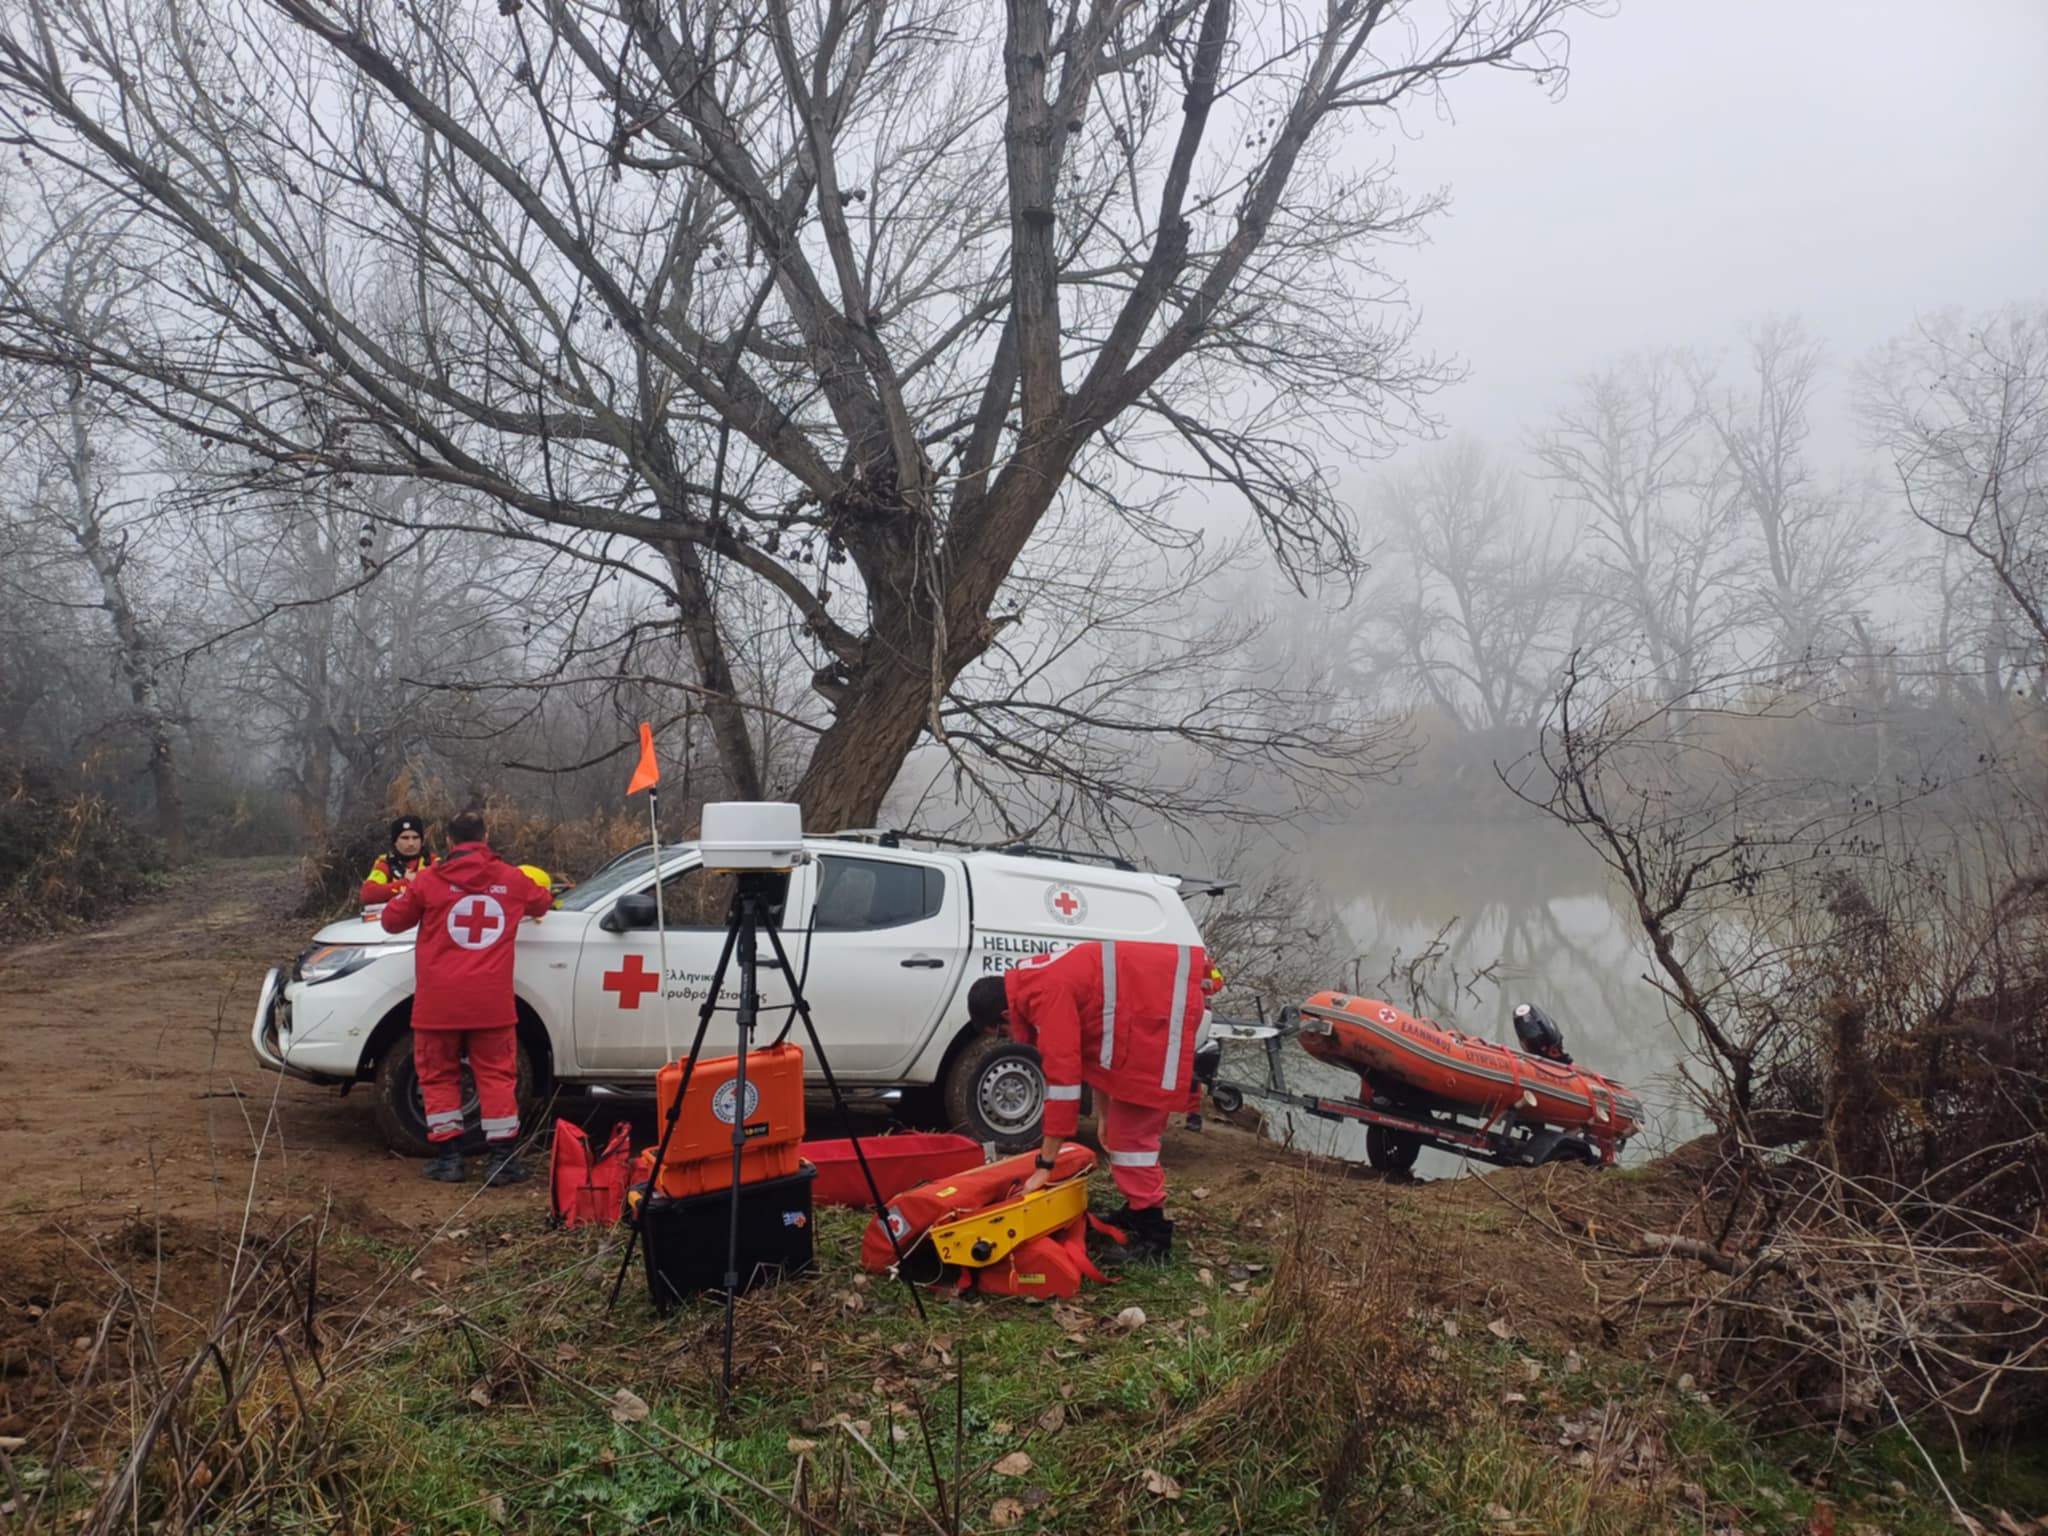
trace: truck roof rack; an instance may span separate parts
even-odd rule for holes
[[[1118,855],[1028,843],[984,845],[983,850],[1011,856],[1042,858],[1074,863],[1094,862],[1104,864],[1121,872],[1138,873],[1136,865]]]
[[[864,843],[886,847],[897,847],[905,835],[893,829],[875,828],[847,828],[824,833],[811,833],[806,835],[824,840],[835,840]],[[926,839],[912,838],[913,842]]]
[[[1098,863],[1124,873],[1140,873],[1138,866],[1119,855],[1024,842],[977,842],[936,835],[881,828],[852,828],[814,835],[822,839],[849,841],[890,848],[916,843],[971,852],[989,852],[1012,856],[1048,859],[1071,863]]]

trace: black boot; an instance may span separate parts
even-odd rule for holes
[[[1132,1212],[1129,1240],[1124,1250],[1127,1259],[1165,1262],[1170,1256],[1174,1224],[1165,1217],[1163,1207],[1150,1207]]]
[[[516,1143],[508,1142],[491,1149],[483,1176],[484,1187],[511,1185],[526,1182],[532,1175],[520,1160]]]
[[[1165,1260],[1169,1255],[1174,1224],[1165,1218],[1162,1206],[1135,1210],[1127,1204],[1096,1220],[1123,1235],[1123,1243],[1099,1232],[1091,1225],[1088,1236],[1089,1251],[1099,1264],[1110,1267],[1137,1260]]]
[[[463,1154],[455,1144],[451,1143],[423,1163],[421,1171],[423,1177],[439,1182],[463,1182],[466,1177],[465,1160]]]

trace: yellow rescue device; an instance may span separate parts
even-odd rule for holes
[[[1059,1183],[930,1229],[928,1236],[944,1264],[979,1268],[996,1263],[1024,1242],[1068,1224],[1087,1210],[1088,1196],[1086,1176]]]

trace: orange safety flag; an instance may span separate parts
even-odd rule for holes
[[[652,729],[650,724],[643,722],[640,726],[640,740],[641,748],[639,761],[628,788],[629,796],[654,787],[659,781],[659,769],[655,753]]]

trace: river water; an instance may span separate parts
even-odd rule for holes
[[[1706,1129],[1675,1077],[1687,1043],[1645,975],[1652,967],[1628,909],[1597,857],[1567,829],[1540,820],[1492,823],[1407,818],[1387,811],[1355,823],[1321,829],[1289,858],[1324,896],[1337,925],[1338,971],[1320,984],[1378,996],[1476,1035],[1512,1043],[1511,1009],[1523,1000],[1539,1004],[1559,1024],[1575,1060],[1634,1089],[1645,1103],[1646,1127],[1624,1150],[1623,1161],[1641,1161]],[[1315,1153],[1364,1160],[1364,1129],[1266,1105],[1270,1133]],[[1356,1090],[1356,1077],[1321,1065],[1291,1045],[1285,1054],[1289,1086],[1347,1097]],[[1415,998],[1405,979],[1383,980],[1425,952],[1447,922],[1440,954],[1419,974],[1428,994]],[[1225,1077],[1263,1081],[1263,1052],[1236,1046],[1226,1055]],[[1476,1167],[1447,1154],[1425,1151],[1415,1170],[1422,1177],[1449,1177]],[[1225,993],[1225,1009],[1241,1001]]]

